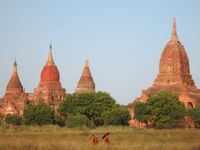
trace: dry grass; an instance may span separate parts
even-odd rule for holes
[[[66,128],[62,128],[55,126],[31,127],[24,126],[16,127],[0,126],[0,150],[63,150],[103,150],[107,149],[112,150],[200,150],[200,130],[196,129],[183,129],[165,130],[143,129],[137,129],[126,127],[103,127],[95,129],[81,128],[72,129]],[[91,136],[94,132],[100,138],[105,132],[110,132],[111,144],[108,148],[101,139],[97,146],[93,146]]]

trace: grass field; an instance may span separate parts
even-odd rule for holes
[[[71,129],[67,128],[61,128],[57,126],[30,127],[26,126],[14,127],[4,126],[0,126],[0,150],[63,150],[103,150],[107,149],[112,150],[200,150],[200,130],[196,129],[181,129],[165,130],[143,129],[138,129],[126,127],[102,127],[94,129],[89,129],[84,127],[80,128]],[[100,138],[107,132],[111,132],[110,137],[111,143],[108,148]],[[99,144],[95,146],[92,145],[92,134],[95,133],[99,138]]]

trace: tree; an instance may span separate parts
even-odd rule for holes
[[[137,120],[152,126],[160,128],[180,126],[182,125],[181,122],[183,118],[186,114],[186,111],[183,103],[180,101],[179,100],[178,96],[166,91],[163,91],[158,93],[150,95],[146,103],[142,103],[140,102],[136,104],[135,104],[134,108],[135,116]]]
[[[190,118],[191,117],[194,123],[197,128],[200,128],[200,105],[199,105],[194,108],[190,110],[189,110],[188,114]]]
[[[80,114],[76,114],[78,115],[70,116],[69,116],[66,122],[66,124],[67,126],[72,128],[73,127],[90,126],[89,125],[89,120],[86,115]]]
[[[105,125],[128,125],[128,121],[130,120],[130,116],[128,112],[128,109],[124,106],[119,106],[115,107],[110,111],[105,112],[103,115],[104,126]]]
[[[153,119],[151,119],[152,116],[150,110],[150,108],[146,103],[142,102],[137,102],[139,103],[135,103],[134,106],[134,113],[135,117],[137,120],[146,124],[146,126],[148,125],[148,121]]]
[[[8,113],[5,117],[5,122],[10,125],[14,125],[17,126],[22,124],[22,118],[20,116],[9,114]]]
[[[36,105],[28,104],[28,105],[24,110],[24,123],[28,125],[34,125],[32,124],[40,125],[51,124],[53,122],[54,118],[54,113],[53,109],[49,108],[51,107],[47,105],[43,102],[41,101]]]
[[[61,115],[67,119],[68,116],[72,116],[78,114],[82,114],[87,116],[92,123],[92,124],[97,125],[102,125],[103,123],[103,118],[102,116],[104,112],[109,111],[113,108],[115,104],[115,100],[107,93],[103,92],[98,92],[96,93],[78,94],[79,93],[69,94],[67,95],[65,100],[61,102],[60,107],[59,105],[58,111]]]

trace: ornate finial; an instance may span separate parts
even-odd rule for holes
[[[13,67],[13,72],[17,72],[17,68],[16,55],[15,57]]]
[[[52,44],[50,44],[50,51],[47,63],[47,65],[54,65],[54,63],[52,53]]]
[[[174,17],[173,23],[173,27],[172,32],[171,41],[178,41],[178,38],[176,28],[176,18]]]
[[[89,66],[89,61],[86,59],[84,63],[86,68],[87,67]]]

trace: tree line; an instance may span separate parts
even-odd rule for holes
[[[55,110],[41,100],[37,105],[29,104],[24,108],[23,116],[18,116],[9,114],[5,116],[5,123],[13,125],[19,125],[23,124],[28,125],[37,125],[56,124],[60,126],[66,126],[71,127],[84,126],[91,127],[107,125],[128,125],[128,121],[130,120],[130,116],[128,112],[127,107],[122,105],[117,104],[113,97],[109,94],[105,92],[96,92],[98,93],[82,94],[75,93],[73,94],[67,94],[64,100],[60,104],[57,110]],[[171,92],[166,91],[162,91],[157,93],[149,95],[147,102],[136,102],[133,106],[133,110],[135,115],[135,119],[145,124],[146,127],[161,128],[172,128],[176,127],[180,128],[189,127],[194,127],[200,128],[200,104],[194,108],[187,110],[184,105],[179,99],[177,95],[172,94]]]
[[[40,102],[35,105],[31,104],[27,104],[23,112],[23,116],[13,115],[9,114],[5,116],[5,123],[13,125],[19,125],[23,124],[28,125],[39,125],[56,124],[60,126],[66,126],[70,127],[83,126],[92,127],[106,125],[128,125],[129,118],[129,114],[126,106],[121,105],[117,104],[115,100],[108,93],[104,92],[96,92],[98,93],[80,94],[76,93],[72,94],[67,94],[64,100],[60,104],[57,110],[55,110],[41,100]]]

